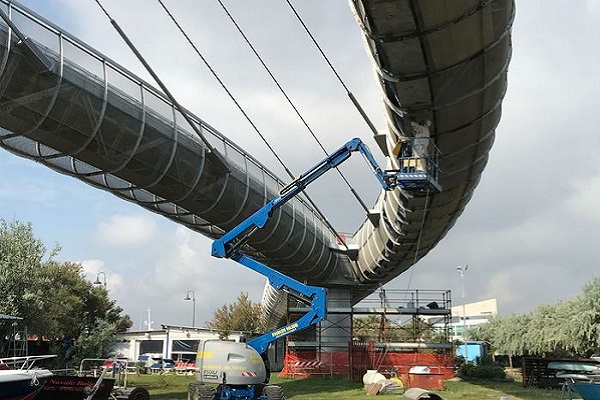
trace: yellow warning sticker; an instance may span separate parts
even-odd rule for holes
[[[198,351],[197,358],[202,359],[211,359],[214,357],[214,353],[211,351],[206,351],[202,352],[203,351],[199,352]]]

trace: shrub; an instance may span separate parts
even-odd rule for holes
[[[465,380],[506,380],[506,374],[503,368],[499,366],[495,365],[485,364],[476,365],[470,362],[466,362],[460,366],[457,375]]]

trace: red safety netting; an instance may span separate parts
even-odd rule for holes
[[[432,375],[438,375],[443,379],[449,379],[454,377],[454,358],[452,354],[388,352],[383,349],[376,349],[370,344],[352,344],[347,352],[320,352],[313,350],[308,351],[288,349],[284,361],[284,367],[279,375],[281,377],[305,377],[317,375],[336,375],[347,376],[355,380],[361,380],[367,369],[375,369],[387,375],[395,374],[406,382],[410,379],[409,372],[412,367],[419,366],[424,366],[428,367]]]
[[[324,360],[316,358],[316,351],[290,351],[288,348],[284,361],[284,367],[278,376],[283,377],[307,377],[313,375],[322,375],[328,373],[327,365]]]

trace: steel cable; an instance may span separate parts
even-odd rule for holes
[[[199,50],[171,12],[166,6],[162,0],[157,0],[163,9],[195,52],[200,58],[234,103],[239,110],[280,164],[291,179],[295,179],[295,177],[264,136],[227,87]],[[321,218],[325,224],[330,230],[344,246],[348,251],[348,247],[343,237],[341,236],[306,192],[304,192],[304,195],[308,201]]]
[[[326,156],[329,156],[329,154],[316,134],[289,96],[271,70],[267,65],[262,57],[258,52],[247,36],[241,28],[229,10],[221,0],[217,0],[217,1],[223,10],[261,64],[265,70],[277,87],[308,131]],[[365,203],[338,167],[334,167],[365,212],[368,212],[369,210]]]

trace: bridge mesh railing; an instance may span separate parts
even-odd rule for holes
[[[21,121],[0,130],[0,145],[18,155],[36,160],[59,172],[67,174],[166,216],[213,237],[222,233],[222,225],[234,223],[225,218],[220,226],[205,218],[192,207],[192,199],[209,196],[216,206],[230,208],[225,214],[237,216],[275,196],[284,183],[270,171],[200,118],[188,113],[197,128],[214,148],[223,155],[230,168],[235,169],[241,191],[247,185],[256,192],[254,198],[248,195],[239,199],[225,198],[223,194],[229,178],[217,177],[206,164],[207,147],[166,96],[146,82],[26,8],[8,0],[0,0],[0,7],[23,34],[29,39],[50,64],[52,71],[45,71],[34,63],[36,54],[27,54],[27,48],[19,43],[14,32],[0,20],[0,28],[3,38],[0,66],[3,75],[15,76],[9,55],[15,46],[29,57],[25,62],[36,72],[38,92],[27,99],[13,95],[16,104],[6,105],[9,114],[28,113],[33,124],[24,128]],[[294,202],[294,215],[317,225],[319,231],[328,231],[318,214],[299,196]],[[216,182],[208,182],[200,188],[209,173]],[[39,130],[52,134],[41,137]]]

